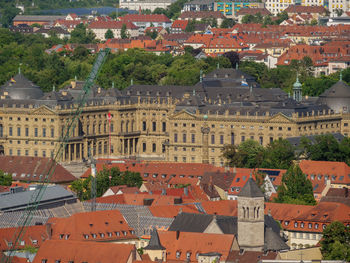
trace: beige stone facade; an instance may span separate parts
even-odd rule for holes
[[[20,74],[0,89],[0,154],[11,155],[48,157],[56,154],[63,140],[67,144],[62,155],[56,159],[65,162],[79,162],[88,158],[89,150],[95,158],[127,158],[162,161],[194,163],[210,163],[218,166],[223,165],[225,161],[222,156],[222,149],[225,144],[239,144],[248,139],[254,139],[264,146],[277,139],[308,135],[318,135],[330,133],[341,133],[347,137],[349,133],[350,113],[332,110],[329,106],[305,99],[302,103],[296,102],[280,89],[260,89],[252,78],[239,70],[229,69],[218,69],[202,78],[199,83],[192,87],[180,86],[167,86],[133,85],[122,91],[115,89],[104,90],[98,87],[94,87],[82,110],[79,120],[75,121],[68,140],[64,140],[65,127],[76,111],[78,98],[82,91],[83,82],[72,82],[71,85],[57,92],[44,93]],[[339,108],[347,109],[347,99],[340,105],[335,105]],[[331,105],[327,97],[323,96],[322,100]],[[249,87],[241,85],[245,81]],[[342,98],[348,95],[340,94]]]
[[[221,150],[225,144],[239,144],[245,140],[252,139],[256,140],[265,146],[273,140],[304,135],[335,133],[349,134],[350,114],[333,114],[325,112],[322,116],[306,116],[300,117],[295,114],[290,118],[282,114],[261,116],[241,115],[239,111],[234,115],[215,115],[209,114],[207,119],[199,112],[192,114],[185,111],[175,112],[175,105],[171,98],[163,98],[157,103],[141,101],[137,103],[125,104],[118,103],[111,105],[87,105],[84,109],[67,145],[65,152],[60,160],[64,162],[79,161],[88,157],[89,148],[95,157],[135,158],[164,161],[199,163],[208,162],[217,165],[225,165]],[[3,107],[0,111],[0,151],[6,155],[31,156],[49,157],[55,155],[64,128],[73,111],[59,106],[53,109],[43,106],[36,108],[30,107],[26,108],[16,105],[16,107]],[[203,133],[203,127],[207,127],[208,134]],[[110,111],[112,119],[109,124],[108,117]]]

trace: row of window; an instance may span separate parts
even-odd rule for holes
[[[34,145],[38,145],[39,143],[36,139],[34,142]],[[46,141],[42,141],[41,143],[42,145],[46,145]],[[21,144],[21,141],[19,140],[17,140],[17,144]],[[9,144],[11,144],[14,142],[11,140],[9,140]],[[26,139],[25,144],[29,144],[29,141],[27,140]],[[51,145],[54,145],[54,142],[50,142]]]
[[[157,122],[153,121],[152,124],[152,131],[155,132],[157,131]],[[147,123],[148,122],[144,121],[142,123],[142,131],[147,131]],[[166,132],[166,122],[162,122],[162,132]]]
[[[309,229],[319,229],[319,224],[317,223],[309,223],[307,224],[308,228]],[[305,223],[303,222],[302,221],[299,226],[299,223],[298,222],[294,222],[294,227],[297,228],[300,226],[301,227],[299,228],[303,228],[305,227]],[[284,225],[287,226],[288,226],[290,222],[288,221],[284,221]],[[322,229],[324,229],[328,226],[326,224],[322,224]]]
[[[37,122],[38,122],[39,119],[38,118],[34,118],[34,121]],[[21,117],[17,117],[17,121],[21,121]],[[47,122],[45,121],[48,119],[44,118],[42,120],[43,122]],[[9,120],[12,121],[13,119],[13,117],[9,117]],[[29,120],[28,116],[26,119],[25,117],[25,121],[29,121]],[[54,122],[54,119],[50,119],[51,122]],[[0,119],[1,120],[2,120],[2,116]]]
[[[318,234],[304,233],[299,233],[293,232],[292,235],[293,238],[308,239],[312,239],[317,240],[319,235]]]
[[[211,134],[210,138],[210,143],[214,145],[217,143],[215,134]],[[225,140],[225,136],[223,135],[219,135],[219,141],[218,143],[222,145],[226,143]],[[230,135],[230,144],[234,145],[235,143],[235,135],[236,134],[232,133]],[[184,133],[182,135],[182,143],[187,143],[187,135],[188,134]],[[174,133],[174,143],[178,143],[179,142],[179,138],[178,133]],[[196,138],[195,134],[191,134],[191,139],[190,143],[196,143]],[[258,141],[262,146],[264,142],[263,136],[259,136]],[[243,142],[246,140],[246,136],[242,134],[241,138],[241,142]],[[270,143],[273,142],[274,138],[273,137],[269,137],[269,141]],[[251,136],[248,138],[253,140],[256,138],[253,136]]]
[[[47,137],[47,131],[48,129],[44,127],[44,128],[41,129],[42,133],[41,132],[41,137]],[[39,128],[35,127],[33,130],[34,137],[39,137]],[[22,132],[21,127],[17,127],[16,132],[16,136],[20,137],[21,135],[22,137]],[[29,127],[25,127],[24,131],[24,135],[25,137],[29,137]],[[9,136],[14,136],[14,128],[10,126],[8,132],[9,130]],[[48,131],[50,131],[50,136],[53,138],[55,135],[54,128],[52,128]],[[1,124],[0,127],[0,137],[3,137],[3,129]]]
[[[331,178],[332,181],[335,181],[337,178],[338,177],[334,175],[328,176],[330,175],[324,175],[324,180],[329,180]],[[314,174],[309,175],[311,176],[307,175],[308,178],[309,176],[311,180],[315,180],[316,176],[315,174]],[[319,174],[317,176],[318,181],[319,179],[320,181],[323,177],[323,175]],[[339,181],[343,181],[344,180],[344,176],[343,175],[339,177]],[[349,176],[350,178],[350,175]]]
[[[83,236],[86,240],[90,238],[90,236],[95,239],[96,238],[98,237],[97,234],[93,233],[92,234],[83,234]],[[115,231],[114,233],[118,238],[122,233],[125,236],[127,236],[127,231]],[[60,236],[60,239],[64,239],[62,238],[68,239],[69,237],[69,235],[64,236],[62,233]],[[111,232],[107,232],[107,237],[113,237],[113,233]],[[99,233],[99,238],[104,238],[105,236],[105,234],[103,233]],[[130,234],[134,234],[136,233],[132,230],[131,229]]]
[[[19,243],[20,246],[25,246],[26,244],[25,240],[21,240]],[[31,239],[31,241],[33,245],[37,245],[38,244],[38,240]],[[12,247],[13,246],[13,242],[9,241],[7,243],[8,247]]]
[[[18,156],[22,156],[23,151],[21,149],[17,149],[16,154]],[[41,152],[41,157],[47,157],[47,152],[49,151],[43,150]],[[10,156],[14,155],[15,151],[14,149],[10,148],[9,151],[9,156]],[[39,152],[38,150],[34,150],[33,153],[34,157],[38,157],[39,156]],[[24,151],[24,156],[29,156],[29,151],[30,150],[26,149]],[[51,158],[54,157],[54,152],[52,149],[50,152],[50,156]]]
[[[98,129],[97,130],[100,135],[102,128],[102,124],[97,125],[95,124],[93,124],[92,127],[92,133],[90,134],[95,135],[96,133],[96,125],[97,127]],[[90,127],[89,123],[86,127],[86,134],[89,135],[90,133]],[[111,123],[109,128],[110,130],[110,132],[114,132],[114,127],[113,123]],[[104,133],[107,133],[107,126],[106,122],[103,126],[103,129]],[[73,132],[74,134],[74,129]]]

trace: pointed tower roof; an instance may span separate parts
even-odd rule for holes
[[[165,247],[162,246],[159,239],[158,233],[156,229],[157,228],[153,228],[151,235],[151,238],[149,244],[145,247],[143,248],[146,250],[165,250]]]
[[[250,177],[245,185],[239,193],[238,196],[241,197],[264,197],[264,195],[261,190],[253,179],[251,175]]]

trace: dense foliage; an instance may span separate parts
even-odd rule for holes
[[[173,19],[173,20],[178,18],[180,16],[181,12],[182,9],[185,3],[189,1],[187,0],[177,0],[165,9],[163,8],[157,8],[152,12],[155,14],[165,14],[168,18]]]
[[[350,166],[350,139],[346,137],[339,143],[332,135],[321,135],[315,137],[315,142],[311,142],[308,138],[302,138],[301,143],[301,153],[302,157],[307,159],[319,161],[332,161],[345,162]]]
[[[112,186],[122,185],[126,185],[129,187],[137,187],[139,188],[142,184],[142,179],[139,173],[131,172],[129,171],[121,172],[118,168],[104,169],[96,174],[96,196],[100,197]],[[72,183],[71,188],[77,195],[80,200],[87,200],[91,198],[91,183],[92,177],[91,175],[86,179],[81,179],[77,180]]]
[[[23,35],[16,33],[12,33],[5,29],[0,29],[0,86],[7,81],[18,72],[18,67],[21,67],[21,71],[32,81],[47,91],[52,89],[54,85],[57,90],[76,77],[80,80],[84,80],[91,69],[95,56],[90,54],[88,50],[81,46],[76,48],[73,53],[67,52],[54,53],[50,55],[45,52],[46,49],[50,48],[55,44],[64,42],[55,37],[47,38],[37,35]],[[131,49],[125,52],[122,51],[116,54],[110,54],[102,70],[98,79],[98,84],[105,88],[110,88],[113,81],[116,87],[121,89],[127,87],[132,78],[135,84],[184,85],[193,85],[199,81],[199,74],[201,69],[205,73],[214,69],[218,63],[223,67],[229,67],[230,63],[227,59],[222,57],[197,60],[189,53],[183,56],[174,57],[169,54],[158,55],[138,49]],[[69,42],[82,43],[87,43],[94,37],[89,33],[84,26],[79,26],[72,34],[72,38]]]
[[[12,175],[10,174],[5,174],[1,169],[0,172],[0,185],[5,186],[10,186],[12,183]]]
[[[338,221],[334,221],[324,229],[323,233],[323,237],[320,242],[323,259],[328,260],[343,260],[349,263],[350,259],[350,231],[349,227],[344,226],[344,224]]]
[[[274,141],[265,147],[261,146],[257,141],[251,140],[247,140],[243,142],[238,146],[234,145],[225,145],[223,149],[223,157],[227,160],[227,164],[232,167],[234,166],[239,167],[254,168],[261,167],[259,168],[282,169],[288,169],[295,157],[294,153],[294,149],[292,146],[287,140],[280,139]]]
[[[248,15],[243,16],[242,21],[243,24],[256,23],[263,24],[264,26],[271,25],[278,25],[285,20],[288,19],[288,15],[284,10],[284,12],[277,14],[277,15],[276,19],[272,19],[272,16],[270,15],[263,16],[261,13],[257,13],[256,15],[246,14]]]
[[[299,74],[299,79],[302,84],[302,89],[303,95],[314,96],[318,96],[324,92],[325,90],[329,88],[339,80],[339,72],[326,76],[314,77],[313,74],[314,69],[310,57],[304,57],[304,59],[300,61],[295,60],[291,62],[291,65],[287,66],[279,66],[276,68],[269,69],[264,63],[258,63],[250,61],[246,61],[240,62],[239,68],[243,71],[255,77],[257,81],[261,86],[263,88],[271,88],[278,87],[291,94],[292,94],[292,87],[296,79],[297,74]],[[350,67],[342,71],[342,79],[350,85]]]
[[[315,205],[316,203],[313,194],[313,189],[311,181],[303,173],[298,165],[292,165],[282,177],[282,184],[278,188],[277,192],[278,196],[274,201],[281,203],[301,204],[308,205]]]

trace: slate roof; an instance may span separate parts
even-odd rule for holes
[[[12,194],[5,194],[1,195],[0,202],[0,211],[9,211],[22,210],[27,207],[28,203],[31,199],[32,195],[37,194],[39,190],[26,191]],[[66,201],[75,202],[77,198],[73,193],[65,189],[61,186],[57,185],[47,186],[46,190],[45,190],[40,202],[39,206],[44,203],[47,205],[61,201]]]
[[[319,97],[322,98],[326,97],[339,98],[350,98],[350,86],[343,81],[339,81],[322,93]]]
[[[224,234],[233,234],[237,236],[238,232],[237,230],[238,224],[236,216],[225,216],[217,215],[201,214],[185,213],[181,213],[176,216],[173,222],[169,227],[168,231],[192,232],[199,233],[204,233],[204,232],[212,221],[215,220],[218,226]],[[265,248],[270,251],[274,251],[285,250],[289,248],[285,243],[285,240],[280,235],[280,228],[277,222],[269,215],[264,215],[265,241]]]
[[[20,73],[16,75],[11,79],[4,84],[0,89],[0,95],[4,95],[4,92],[7,92],[9,97],[13,99],[38,99],[44,95],[44,94],[40,88],[32,82],[26,78],[23,74]]]
[[[151,235],[151,238],[147,246],[142,249],[149,250],[165,250],[165,247],[162,246],[159,239],[158,233],[156,229],[157,228],[153,228]]]
[[[315,143],[315,139],[317,135],[311,135],[307,136],[301,136],[285,138],[291,143],[292,146],[297,147],[300,145],[301,139],[305,137],[310,140],[311,140],[311,143]],[[340,133],[331,133],[338,142],[342,141],[344,138],[344,136]]]
[[[264,197],[264,195],[261,190],[253,179],[250,177],[245,185],[239,193],[238,196],[241,197],[253,197],[251,198],[260,197]]]

